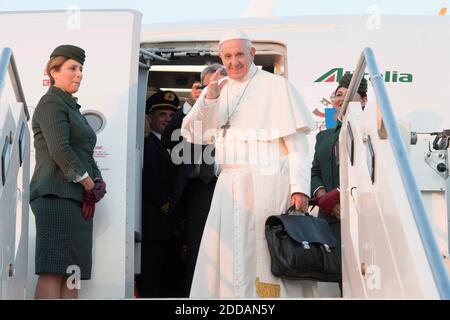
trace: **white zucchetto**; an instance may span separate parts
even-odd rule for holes
[[[231,30],[230,30],[223,35],[219,43],[219,47],[226,41],[236,39],[250,40],[250,38],[242,31],[238,29],[233,29]]]

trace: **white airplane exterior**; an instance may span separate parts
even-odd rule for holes
[[[34,164],[30,120],[35,106],[48,87],[48,76],[43,72],[51,50],[60,44],[72,44],[85,48],[87,56],[83,82],[77,96],[83,112],[97,132],[98,139],[95,156],[108,187],[107,197],[97,207],[95,212],[92,281],[81,281],[80,298],[120,299],[134,297],[134,275],[139,272],[140,247],[141,181],[145,98],[156,88],[169,88],[186,97],[193,80],[208,62],[218,62],[218,41],[229,28],[240,28],[249,35],[257,49],[255,62],[259,67],[289,79],[301,93],[316,120],[317,130],[309,135],[312,157],[315,134],[333,123],[330,96],[345,71],[353,72],[365,47],[373,49],[380,72],[371,78],[380,80],[388,95],[394,115],[386,112],[380,89],[369,86],[368,103],[363,112],[355,103],[349,103],[340,138],[341,180],[344,297],[370,299],[406,298],[427,299],[450,299],[450,285],[448,274],[449,249],[448,140],[445,129],[450,129],[450,114],[445,108],[450,82],[450,46],[445,39],[450,39],[450,21],[449,17],[397,16],[316,16],[284,18],[245,18],[233,20],[141,25],[141,13],[129,10],[95,10],[76,12],[20,12],[0,13],[0,49],[11,48],[23,94],[17,94],[17,82],[5,76],[9,60],[3,57],[0,62],[0,150],[2,157],[0,196],[0,299],[32,298],[37,277],[34,273],[34,217],[28,205],[28,187]],[[418,221],[416,213],[417,202],[411,202],[410,189],[417,190],[426,213]],[[379,133],[381,119],[400,128],[402,140],[398,141],[388,125],[386,135]],[[337,297],[337,288],[324,285],[321,297]],[[413,183],[405,185],[403,166],[412,169]],[[400,144],[407,152],[406,161],[400,163],[396,155]]]

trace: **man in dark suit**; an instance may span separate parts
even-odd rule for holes
[[[178,108],[179,100],[175,93],[171,91],[160,91],[151,96],[146,102],[146,115],[151,131],[144,143],[144,158],[142,196],[142,236],[141,259],[141,273],[137,278],[138,291],[140,296],[145,298],[158,297],[181,297],[185,295],[184,265],[181,256],[181,241],[175,235],[174,225],[169,216],[168,211],[176,168],[172,162],[168,150],[161,144],[161,134]]]
[[[211,147],[190,144],[186,140],[182,140],[181,135],[176,134],[181,127],[183,119],[190,110],[199,96],[203,87],[208,85],[211,77],[219,68],[224,68],[219,64],[214,64],[205,68],[201,74],[201,83],[197,82],[193,84],[190,96],[188,100],[175,114],[167,126],[162,135],[162,142],[165,147],[172,150],[172,154],[176,153],[182,158],[182,162],[177,168],[177,173],[174,184],[174,191],[168,214],[176,221],[185,225],[185,232],[187,252],[186,257],[187,287],[189,292],[195,267],[198,252],[204,228],[207,218],[217,178],[216,179],[214,164],[209,161],[205,161],[206,154],[214,156],[214,152],[211,152]],[[173,139],[171,135],[175,132]],[[226,75],[224,70],[222,75]]]

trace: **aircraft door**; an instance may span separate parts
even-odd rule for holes
[[[141,186],[142,182],[143,155],[144,143],[145,119],[145,105],[147,96],[148,74],[152,59],[145,50],[141,50],[139,60],[138,83],[137,109],[136,118],[136,124],[137,128],[136,133],[136,140],[138,155],[136,159],[135,169],[136,185]],[[134,266],[135,274],[140,274],[141,256],[142,224],[141,225],[142,197],[142,188],[138,188],[138,192],[135,193],[135,201],[136,205],[135,218],[135,255]]]

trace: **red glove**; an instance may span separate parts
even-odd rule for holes
[[[93,218],[94,215],[96,198],[94,192],[91,190],[84,190],[84,199],[82,209],[82,213],[85,219],[88,221]]]
[[[94,179],[95,185],[92,191],[94,195],[96,200],[95,202],[97,202],[101,200],[107,192],[106,189],[106,184],[102,179],[98,178]]]
[[[317,200],[319,208],[321,208],[327,215],[331,215],[330,214],[335,205],[340,203],[340,194],[339,190],[336,188],[322,196]]]

